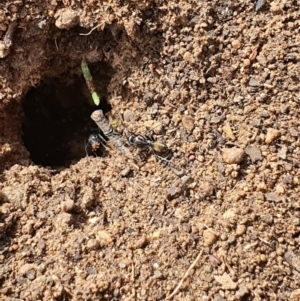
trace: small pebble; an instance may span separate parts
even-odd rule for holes
[[[194,121],[193,117],[192,117],[188,115],[184,115],[182,119],[182,123],[183,127],[189,131],[192,131],[194,128]]]
[[[229,124],[228,123],[224,125],[222,129],[223,129],[223,131],[226,135],[227,137],[233,141],[236,139],[231,128]]]
[[[202,197],[208,197],[212,195],[213,195],[214,191],[214,189],[213,185],[212,185],[208,182],[201,181],[200,183],[199,181],[198,188],[198,193],[201,194]]]
[[[75,205],[74,201],[71,198],[67,198],[61,205],[62,210],[65,212],[69,212],[73,210]]]
[[[203,232],[203,243],[205,247],[208,247],[212,245],[217,241],[218,237],[214,232],[211,232],[213,231],[209,229],[205,229]]]
[[[59,213],[56,217],[56,219],[55,226],[59,229],[63,229],[64,227],[69,226],[73,223],[73,216],[70,214],[65,212],[61,212],[63,213]]]
[[[54,25],[60,29],[70,29],[78,25],[79,19],[79,17],[76,11],[75,11],[70,8],[61,8],[63,9],[59,9],[54,16],[54,17],[56,20]]]
[[[268,145],[269,144],[272,142],[281,135],[281,132],[278,130],[271,128],[269,128],[268,127],[266,136],[265,141]]]
[[[235,148],[230,148],[224,149],[222,158],[225,163],[232,164],[239,164],[243,160],[244,156],[245,153],[243,149],[238,148],[234,147]]]
[[[236,210],[235,208],[231,208],[229,209],[223,214],[223,218],[228,220],[232,220],[231,221],[235,218],[236,214]]]
[[[300,256],[295,254],[291,249],[284,254],[284,260],[289,264],[298,272],[300,272]]]
[[[123,178],[124,177],[128,176],[131,170],[130,167],[127,167],[121,171],[120,174]]]
[[[240,223],[237,227],[235,235],[237,236],[235,237],[243,236],[241,235],[245,234],[247,229],[245,225],[241,224]]]
[[[119,265],[120,268],[123,269],[127,267],[125,266],[127,266],[125,262],[120,262]]]
[[[262,160],[262,155],[260,150],[257,146],[253,145],[248,145],[245,149],[245,153],[249,156],[252,162],[254,162]]]
[[[232,47],[237,50],[238,49],[241,47],[241,42],[238,40],[233,40],[232,43]]]
[[[278,152],[278,157],[284,160],[287,158],[287,152],[288,150],[286,146],[282,146],[282,147]]]
[[[125,110],[125,113],[124,111],[123,116],[124,120],[128,122],[133,120],[134,119],[134,115],[132,111],[130,110]]]
[[[249,294],[249,292],[248,288],[244,285],[241,284],[239,287],[239,288],[235,295],[238,299],[239,300],[240,300],[245,296]]]
[[[100,245],[100,242],[98,240],[94,239],[90,239],[90,241],[89,239],[86,245],[87,250],[89,250],[89,251],[98,249]]]

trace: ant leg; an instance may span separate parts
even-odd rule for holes
[[[100,134],[97,134],[97,136],[99,139],[99,141],[103,147],[107,150],[109,150],[109,149],[106,145],[106,141],[104,137]]]
[[[86,157],[89,157],[88,150],[88,143],[86,142],[86,138],[84,141],[85,149]]]
[[[169,164],[174,166],[174,164],[169,160],[165,158],[160,156],[156,153],[154,151],[154,155],[159,159]]]

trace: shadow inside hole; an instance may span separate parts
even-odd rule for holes
[[[91,129],[96,129],[97,127],[90,117],[91,113],[97,109],[102,109],[105,113],[111,110],[111,106],[107,103],[106,98],[107,93],[106,89],[113,73],[112,68],[101,63],[90,67],[94,78],[98,93],[101,99],[99,107],[94,105],[84,79],[77,76],[68,79],[68,84],[65,79],[59,79],[55,78],[45,79],[38,87],[30,89],[23,101],[24,119],[22,125],[24,145],[30,153],[32,161],[36,164],[53,167],[66,166],[72,162],[86,156],[85,147],[85,142],[91,133]],[[97,72],[98,66],[103,73],[106,68],[106,74]]]

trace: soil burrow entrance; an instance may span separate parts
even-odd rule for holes
[[[111,107],[107,102],[107,87],[114,70],[105,62],[90,65],[90,67],[96,88],[101,98],[100,105],[97,107],[94,105],[88,90],[83,76],[79,74],[73,77],[49,78],[44,79],[38,87],[31,88],[26,95],[23,101],[24,118],[22,123],[23,139],[24,145],[30,153],[32,161],[36,164],[50,167],[66,166],[86,156],[85,147],[86,140],[91,132],[95,130],[96,126],[90,118],[91,113],[96,109],[102,109],[105,113],[110,111]]]

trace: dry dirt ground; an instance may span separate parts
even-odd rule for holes
[[[300,300],[300,258],[299,139],[300,1],[284,0],[250,1],[148,0],[1,0],[0,6],[0,300],[207,300],[216,301],[229,300]],[[117,131],[122,142],[131,154],[126,156],[107,140],[108,151],[100,147],[98,156],[86,156],[84,142],[96,127],[89,115],[97,108],[92,102],[80,69],[81,60],[87,60],[94,78],[94,83],[101,98],[100,108]],[[170,150],[169,162],[159,159],[151,149],[139,149],[127,143],[124,131],[136,135],[154,131],[154,141],[166,144]]]

